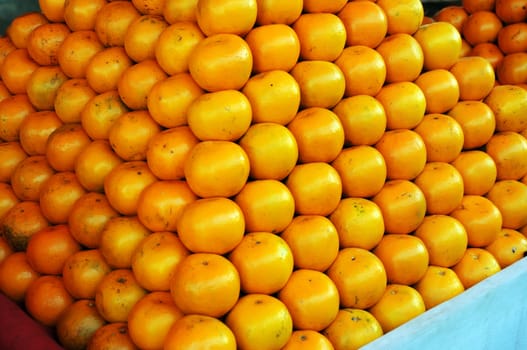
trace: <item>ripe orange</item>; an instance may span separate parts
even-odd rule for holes
[[[19,142],[25,152],[29,155],[45,155],[46,144],[50,134],[57,128],[63,124],[62,122],[55,112],[56,111],[40,111],[32,113],[26,116],[20,125],[19,134]],[[13,160],[17,160],[16,156]]]
[[[108,323],[97,329],[91,337],[87,345],[87,350],[95,350],[107,347],[112,349],[133,350],[137,350],[136,346],[131,339],[128,332],[127,322],[115,322],[113,323]]]
[[[468,151],[462,151],[458,157],[451,163],[458,170],[462,177],[464,184],[464,193],[468,195],[483,195],[487,193],[493,185],[496,180],[497,174],[497,170],[496,165],[492,157],[483,151],[479,150],[470,150]]]
[[[8,183],[0,183],[0,195],[1,193],[0,200],[0,222],[2,221],[9,210],[13,207],[20,201],[14,192],[11,185]],[[0,241],[3,248],[4,244],[8,246],[6,239],[2,236],[1,235]],[[0,262],[2,259],[3,255],[4,254],[0,253]]]
[[[478,11],[491,11],[495,8],[496,0],[462,0],[461,5],[469,14],[471,14]]]
[[[386,65],[386,83],[403,82],[412,82],[419,76],[423,68],[424,62],[424,53],[418,41],[412,35],[405,33],[400,33],[387,36],[375,49],[380,53],[384,60]]]
[[[87,102],[97,94],[90,86],[85,78],[78,78],[76,79],[69,79],[63,82],[56,91],[54,103],[54,110],[59,118],[65,123],[79,123],[81,120],[81,112]]]
[[[491,63],[493,69],[496,69],[499,62],[503,59],[504,55],[500,48],[496,44],[489,42],[483,42],[485,43],[480,43],[472,46],[472,48],[467,55],[472,56],[479,56],[484,58]]]
[[[56,172],[50,165],[45,156],[38,155],[27,157],[19,162],[12,173],[10,183],[13,191],[19,200],[39,201],[41,191],[43,184]]]
[[[527,82],[527,52],[518,52],[505,55],[499,63],[497,67],[497,80],[502,84],[522,84]]]
[[[142,13],[145,14],[149,14],[162,15],[165,2],[164,0],[132,0],[133,5]]]
[[[26,117],[36,111],[35,107],[32,104],[27,94],[23,93],[24,94],[14,94],[0,101],[0,140],[9,142],[12,141],[19,141],[19,136],[20,126]]]
[[[111,1],[102,6],[97,13],[93,28],[102,44],[106,47],[123,47],[125,35],[128,28],[133,21],[141,15],[138,9],[134,6],[132,2]]]
[[[497,180],[520,180],[527,172],[527,139],[522,135],[516,132],[510,131],[496,132],[490,139],[485,146],[485,152],[493,158],[497,168]]]
[[[27,96],[32,105],[38,110],[54,110],[54,103],[57,97],[59,87],[65,82],[66,82],[68,78],[61,69],[59,66],[54,65],[52,66],[40,66],[33,71],[26,83],[26,88]]]
[[[442,22],[440,21],[421,26],[413,35],[420,45],[423,51],[424,59],[424,68],[427,70],[444,69],[448,69],[459,59],[462,46],[462,38],[460,33],[455,26],[448,22]]]
[[[434,13],[432,17],[436,21],[442,21],[451,23],[460,33],[464,23],[468,17],[468,13],[466,8],[460,4],[455,4],[451,5],[447,5],[441,8]]]
[[[346,46],[361,45],[376,48],[386,36],[388,28],[387,16],[382,8],[375,2],[350,1],[345,4],[337,14],[346,29]],[[362,35],[367,32],[369,35]]]
[[[505,23],[515,23],[523,21],[527,18],[527,9],[525,6],[526,4],[524,0],[495,0],[495,12],[501,20]]]
[[[98,249],[83,249],[71,255],[65,262],[62,274],[64,284],[68,292],[76,299],[92,299],[95,297],[97,285],[102,281],[103,277],[111,271],[111,267],[106,262],[104,258]]]
[[[430,265],[425,274],[420,281],[415,284],[415,288],[422,297],[427,310],[458,295],[464,291],[465,289],[456,273],[451,268]]]
[[[19,163],[28,157],[28,155],[21,144],[21,142],[15,141],[9,142],[0,142],[0,182],[7,183],[11,181],[12,175]]]
[[[86,103],[81,113],[81,123],[84,130],[92,139],[108,139],[108,136],[111,126],[118,117],[128,111],[127,106],[122,101],[117,90],[112,90],[110,91],[99,94]]]
[[[527,110],[527,91],[519,86],[511,85],[496,85],[483,101],[494,111],[496,122],[496,131],[511,131],[522,132],[527,124],[527,113],[524,112]]]
[[[460,87],[455,75],[446,69],[432,69],[420,74],[415,81],[415,84],[423,91],[426,102],[426,113],[445,113],[449,110],[459,101],[460,95]]]
[[[518,22],[520,23],[515,23],[504,26],[498,33],[497,42],[498,46],[505,55],[513,53],[523,52],[527,51],[527,23],[523,22]]]
[[[43,325],[52,327],[56,326],[60,317],[67,308],[74,302],[74,298],[70,295],[65,287],[62,277],[55,275],[42,275],[31,282],[27,288],[24,300],[24,305],[28,313],[38,322]]]
[[[454,75],[458,83],[460,93],[459,98],[464,101],[469,100],[479,101],[485,98],[491,91],[495,84],[495,75],[494,70],[490,62],[483,57],[475,56],[469,56],[461,58],[451,66],[449,71]]]
[[[485,247],[485,250],[489,251],[497,260],[501,268],[504,268],[522,259],[527,251],[527,237],[519,231],[511,229],[504,228],[492,243]]]
[[[499,32],[502,28],[503,24],[495,12],[491,10],[482,10],[471,13],[464,23],[461,33],[466,41],[473,46],[485,42],[495,42]]]
[[[90,30],[94,28],[98,11],[108,2],[105,0],[97,0],[93,1],[81,0],[68,0],[64,2],[64,21],[73,31]]]
[[[116,46],[103,49],[95,54],[89,62],[86,68],[86,79],[90,87],[95,91],[99,93],[102,93],[118,89],[118,82],[125,70],[130,67],[133,63],[122,46]]]
[[[8,242],[11,247],[16,251],[25,251],[30,238],[37,232],[50,225],[50,224],[43,214],[39,204],[37,201],[20,201],[13,206],[5,214],[2,220],[0,228],[3,236]]]
[[[454,265],[452,268],[461,281],[465,289],[469,288],[480,282],[488,277],[501,271],[501,268],[497,260],[492,253],[482,248],[474,248],[472,247],[467,249],[463,257],[458,264]]]
[[[82,31],[71,32],[64,40],[57,50],[57,60],[60,67],[67,76],[71,78],[84,78],[86,73],[86,68],[89,62],[95,54],[104,49],[104,47],[93,30],[80,30]]]
[[[39,26],[32,31],[27,39],[26,46],[29,55],[34,61],[40,65],[55,65],[58,63],[57,58],[57,51],[59,47],[72,30],[63,22],[52,22],[50,23],[46,23]]]
[[[162,16],[153,14],[142,14],[142,15],[132,20],[129,24],[125,32],[123,46],[128,56],[135,62],[141,62],[147,60],[155,59],[155,48],[161,34],[169,25]]]
[[[45,154],[48,162],[57,172],[66,171],[70,172],[74,170],[76,160],[79,155],[92,141],[80,123],[68,123],[60,126],[53,131],[48,137]]]
[[[30,284],[41,275],[33,269],[27,260],[26,253],[23,251],[16,252],[16,251],[4,258],[0,264],[0,290],[6,297],[15,302],[19,303],[23,303],[25,298],[26,292]]]
[[[426,96],[419,86],[413,82],[407,81],[385,84],[375,96],[377,100],[383,106],[386,117],[386,129],[390,130],[399,129],[411,129],[418,125],[424,117],[426,109]]]
[[[486,195],[487,198],[494,203],[501,213],[503,220],[502,227],[510,229],[519,229],[527,224],[527,184],[517,180],[500,180],[495,183]]]
[[[380,0],[376,2],[383,10],[386,14],[388,27],[387,34],[406,33],[411,35],[417,31],[423,21],[424,15],[424,7],[421,1],[411,0],[406,0],[402,1],[398,0]]]
[[[198,0],[166,0],[163,12],[163,15],[168,22],[172,24],[177,22],[184,21],[195,22],[196,18],[196,14],[197,4]]]
[[[28,38],[32,31],[40,26],[40,25],[48,23],[47,19],[42,13],[38,12],[30,12],[21,14],[16,17],[10,22],[5,30],[5,34],[11,41],[15,47],[20,48],[26,48]]]
[[[304,2],[301,0],[293,0],[285,2],[278,0],[264,0],[260,1],[257,1],[257,14],[256,23],[260,25],[273,24],[285,24],[290,25],[302,14]]]
[[[304,11],[310,13],[318,13],[323,12],[334,13],[340,11],[345,4],[347,2],[343,0],[333,0],[322,2],[315,0],[304,0]]]
[[[258,6],[256,0],[203,0],[197,2],[196,13],[196,21],[200,28],[206,36],[211,36],[215,34],[233,34],[242,36],[248,33],[253,27],[256,21]]]
[[[464,142],[464,136],[462,128],[455,119],[445,114],[437,113],[432,113],[426,115],[418,126],[413,131],[421,136],[426,148],[426,157],[428,162],[450,162],[457,158],[462,150]]]
[[[485,103],[481,101],[460,101],[446,113],[455,119],[462,128],[464,137],[463,149],[465,150],[476,149],[485,145],[491,138],[495,131],[496,121],[492,109]]]
[[[297,350],[307,349],[315,350],[313,349],[322,350],[330,350],[334,349],[332,344],[327,337],[318,332],[311,330],[294,330],[290,338],[286,344],[282,349],[285,350]]]
[[[12,94],[25,94],[27,82],[32,73],[39,67],[39,64],[33,60],[30,56],[27,48],[16,49],[16,47],[8,53],[7,53],[0,68],[0,76],[4,84]]]

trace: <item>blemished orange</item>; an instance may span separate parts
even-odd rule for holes
[[[383,9],[374,2],[350,1],[345,4],[337,14],[346,29],[346,46],[359,45],[364,45],[372,48],[376,48],[386,36],[388,27],[387,17]],[[369,35],[362,35],[367,32]]]
[[[285,126],[277,123],[269,122],[259,122],[251,125],[243,136],[239,139],[239,144],[244,150],[249,158],[250,166],[250,178],[257,180],[269,179],[272,180],[283,180],[292,170],[297,163],[299,151],[297,141],[289,129]]]
[[[123,46],[128,56],[135,62],[141,62],[145,60],[151,60],[156,58],[155,53],[155,48],[158,40],[161,34],[169,25],[162,16],[151,14],[143,14],[130,22],[124,36],[124,42]]]
[[[163,348],[167,350],[182,350],[194,347],[213,347],[219,350],[236,350],[236,339],[232,331],[227,327],[223,321],[217,318],[204,315],[194,314],[189,314],[181,317],[176,320],[168,331],[164,339]]]
[[[117,165],[108,173],[104,179],[104,192],[111,205],[120,213],[124,215],[136,215],[139,202],[140,193],[150,184],[157,180],[153,173],[149,169],[146,161],[132,161],[121,163]]]
[[[495,0],[495,6],[494,11],[503,22],[507,24],[520,22],[527,19],[527,8],[525,8],[525,0]]]
[[[280,235],[281,238],[285,240],[293,255],[294,265],[297,269],[308,269],[320,271],[324,271],[332,264],[338,253],[339,249],[339,236],[337,230],[332,222],[327,217],[319,215],[297,215]]]
[[[241,241],[245,232],[245,219],[242,210],[236,202],[231,199],[222,197],[198,199],[184,206],[177,222],[177,233],[183,245],[192,252],[197,253],[207,253],[226,254],[236,247]]]
[[[500,84],[522,84],[527,82],[527,52],[521,52],[511,53],[504,56],[500,62],[497,67],[497,79]]]
[[[163,12],[163,15],[167,21],[171,24],[178,22],[183,21],[195,22],[196,18],[196,14],[197,4],[198,0],[166,0]]]
[[[426,309],[430,309],[462,293],[465,289],[456,273],[450,268],[430,265],[425,274],[420,281],[417,282],[414,287],[419,293],[423,299]]]
[[[497,236],[501,230],[503,221],[501,213],[497,207],[486,197],[478,195],[465,195],[459,208],[449,214],[462,223],[467,233],[469,247],[484,247],[491,243]]]
[[[263,0],[261,1],[257,1],[257,13],[256,22],[258,25],[277,24],[283,24],[290,25],[300,16],[303,10],[303,0],[293,0],[286,2],[278,0]]]
[[[41,65],[55,65],[58,63],[57,58],[57,51],[59,47],[71,31],[69,27],[65,23],[59,22],[52,22],[50,23],[43,24],[33,30],[27,39],[26,47],[31,58],[37,63]]]
[[[25,297],[26,291],[29,285],[41,275],[32,268],[27,260],[26,253],[23,251],[15,252],[5,257],[0,264],[0,290],[6,297],[15,302],[23,302]]]
[[[46,145],[49,135],[57,128],[63,124],[54,111],[37,111],[26,116],[20,125],[19,134],[19,142],[25,152],[29,155],[44,155],[45,153]]]
[[[139,220],[136,216],[118,216],[108,220],[101,233],[99,248],[100,253],[109,266],[113,268],[131,268],[131,260],[137,246],[151,233]]]
[[[453,271],[457,274],[465,289],[468,289],[476,284],[493,275],[501,271],[501,268],[497,260],[491,252],[481,248],[469,247],[460,262],[452,267]]]
[[[422,91],[425,97],[426,103],[426,113],[445,113],[453,107],[460,99],[460,87],[455,75],[446,69],[434,69],[423,72],[419,75],[415,81],[415,83]]]
[[[358,95],[347,97],[340,100],[332,110],[339,118],[344,129],[345,145],[373,145],[380,139],[386,130],[387,120],[386,112],[384,107],[378,99],[372,96],[366,95]]]
[[[496,259],[502,269],[522,259],[527,251],[527,237],[519,231],[512,229],[504,228],[493,242],[489,245],[485,247],[485,250],[489,251]]]
[[[68,224],[69,230],[74,239],[85,247],[90,248],[98,248],[100,245],[101,236],[107,222],[119,214],[110,205],[104,194],[96,192],[87,192],[76,200],[71,209],[68,219]]]
[[[177,307],[185,314],[199,314],[219,318],[223,316],[234,307],[238,300],[240,292],[240,276],[235,266],[228,259],[221,255],[210,253],[194,253],[187,256],[181,260],[173,272],[173,274],[169,281],[170,292]]]
[[[253,73],[260,73],[275,70],[279,70],[288,71],[292,69],[297,62],[300,56],[301,43],[297,34],[293,28],[285,24],[276,23],[255,27],[248,32],[245,39],[251,50],[253,57]]]
[[[335,210],[342,196],[342,181],[336,169],[327,163],[321,162],[312,162],[310,163],[300,164],[295,166],[287,178],[285,183],[293,195],[296,213],[302,215],[328,215]],[[314,202],[312,198],[318,198]]]
[[[329,340],[332,345],[331,349],[339,350],[352,349],[357,349],[375,340],[383,335],[382,327],[372,314],[366,310],[354,308],[341,308],[337,314],[335,320],[321,333]]]
[[[0,142],[0,182],[6,183],[10,182],[13,173],[18,165],[25,159],[29,156],[25,151],[20,142],[16,141],[9,142]]]
[[[470,100],[478,101],[484,99],[491,91],[495,84],[495,73],[493,68],[489,61],[482,57],[476,56],[468,56],[461,58],[451,66],[449,70],[457,80],[459,88],[459,99],[463,101]]]
[[[416,237],[420,238],[425,245],[429,255],[429,264],[442,267],[451,267],[460,261],[468,245],[468,238],[466,230],[461,222],[453,217],[448,215],[429,215],[424,218],[422,222],[417,228],[414,233]]]
[[[109,91],[116,90],[118,86],[118,82],[125,70],[133,64],[132,60],[129,57],[122,46],[116,46],[103,49],[95,54],[89,62],[86,68],[86,72],[85,77],[90,87],[99,94]]]
[[[200,28],[206,36],[211,36],[215,34],[233,34],[242,36],[248,33],[253,27],[256,21],[258,8],[257,0],[202,0],[197,2],[196,13],[196,21]]]
[[[278,292],[286,284],[292,273],[294,267],[293,254],[286,241],[278,235],[268,232],[250,232],[245,234],[240,243],[229,253],[228,258],[239,273],[241,291],[245,293],[255,293],[272,294]]]
[[[437,162],[429,161],[425,166],[422,172],[414,179],[414,183],[420,188],[424,195],[426,200],[427,214],[448,214],[459,206],[464,194],[464,185],[463,178],[457,169],[449,163],[445,162]]]
[[[56,91],[53,109],[59,118],[65,123],[80,123],[81,119],[81,112],[87,102],[97,94],[91,87],[86,79],[82,78],[77,78],[75,79],[68,79],[61,84]]]
[[[21,14],[14,18],[8,25],[5,30],[5,34],[17,48],[22,48],[27,47],[27,39],[31,32],[39,26],[48,23],[47,19],[42,13],[38,12],[30,12]]]
[[[298,83],[290,73],[280,70],[275,70],[252,75],[241,90],[250,101],[252,110],[252,119],[253,123],[257,123],[270,122],[285,125],[289,123],[297,113],[299,109],[301,97],[300,87]],[[273,110],[273,114],[268,112]]]
[[[285,304],[275,297],[271,295],[253,293],[242,296],[230,312],[226,315],[225,322],[235,335],[237,346],[240,350],[255,350],[264,348],[271,349],[281,349],[288,341],[293,331],[292,318]]]
[[[26,92],[30,102],[36,110],[54,110],[54,103],[60,86],[68,80],[68,78],[61,69],[61,68],[55,65],[50,66],[39,66],[30,76],[26,83]]]
[[[367,95],[374,96],[378,93],[384,84],[386,79],[386,65],[381,54],[372,48],[362,45],[347,46],[338,58],[334,62],[342,71],[344,75],[346,85],[345,92],[346,97],[363,94]]]
[[[330,108],[336,105],[344,95],[346,86],[346,78],[340,66],[330,61],[318,60],[307,60],[305,61],[300,61],[291,69],[290,73],[297,82],[299,86],[300,94],[300,106],[306,108],[314,107],[323,108]]]
[[[16,251],[25,251],[25,250],[30,239],[35,233],[50,225],[49,223],[43,214],[37,201],[19,201],[10,208],[4,215],[2,222],[3,237],[7,240],[10,246]]]
[[[27,94],[14,94],[0,101],[0,140],[9,142],[12,141],[19,141],[19,135],[20,127],[24,119],[30,114],[36,111],[31,102]]]
[[[426,157],[428,162],[450,162],[457,158],[462,150],[464,142],[464,136],[462,128],[456,120],[448,115],[440,113],[432,113],[424,116],[423,120],[412,130],[420,135],[425,145],[426,151]]]
[[[133,5],[138,9],[141,13],[146,14],[162,15],[163,13],[164,6],[165,2],[165,0],[132,0]]]
[[[483,101],[491,108],[494,113],[496,121],[496,131],[513,131],[520,132],[525,129],[525,125],[527,125],[527,91],[520,86],[506,84],[495,86]]]
[[[298,161],[301,163],[318,162],[332,162],[340,153],[344,144],[345,136],[343,127],[339,117],[334,112],[329,109],[318,107],[306,108],[300,111],[287,126],[289,130],[293,135],[296,140],[298,148]]]
[[[421,25],[424,17],[424,7],[421,1],[411,0],[406,0],[402,1],[396,0],[380,0],[376,2],[383,10],[386,14],[388,27],[386,32],[389,34],[402,33],[406,33],[411,35],[417,31]]]
[[[45,156],[39,155],[27,157],[20,161],[12,172],[10,181],[6,181],[11,184],[14,193],[19,200],[23,200],[38,201],[39,199],[42,186],[55,172],[47,160]]]
[[[496,165],[497,171],[497,180],[520,180],[527,172],[527,139],[521,134],[511,131],[505,131],[501,132],[496,132],[488,141],[484,148],[485,152],[492,157]]]
[[[295,211],[295,203],[293,195],[285,184],[278,180],[268,179],[266,180],[257,180],[249,181],[234,198],[235,203],[239,206],[243,214],[245,225],[245,230],[249,232],[256,232],[261,231],[275,233],[282,232],[289,224],[293,218]]]
[[[81,123],[84,130],[92,140],[101,139],[108,139],[108,136],[111,126],[118,117],[129,110],[120,98],[119,94],[117,90],[112,90],[107,92],[98,94],[86,103],[81,113]]]
[[[448,69],[459,59],[462,46],[462,38],[460,32],[453,25],[448,22],[433,22],[422,26],[414,33],[413,37],[417,40],[423,51],[424,59],[424,69],[428,70],[443,69]]]
[[[368,310],[377,320],[381,326],[384,334],[396,328],[421,314],[425,312],[426,308],[423,298],[415,288],[407,285],[393,284],[389,284],[380,300]]]
[[[289,311],[293,321],[293,325],[294,329],[313,330],[320,331],[328,327],[335,318],[339,310],[340,302],[339,292],[333,281],[323,272],[315,270],[303,269],[297,269],[292,274],[284,287],[278,292],[277,297],[285,304]]]
[[[252,121],[252,110],[250,102],[244,94],[238,90],[223,90],[202,94],[192,101],[188,107],[186,120],[193,134],[201,141],[210,140],[235,141],[245,134]]]
[[[453,5],[448,5],[443,7],[435,12],[432,17],[436,21],[443,21],[451,23],[457,30],[461,32],[463,24],[468,17],[468,13],[464,6],[460,4],[455,4]]]
[[[419,86],[415,82],[409,81],[404,81],[385,84],[375,96],[375,98],[383,107],[386,120],[386,130],[403,129],[411,129],[418,125],[424,117],[427,106],[426,96]]]
[[[233,34],[216,34],[205,38],[198,43],[192,51],[188,59],[189,65],[188,70],[192,77],[201,88],[208,91],[217,91],[225,89],[233,89],[237,90],[243,87],[250,77],[252,72],[253,60],[251,49],[245,40],[240,36]]]
[[[503,24],[495,12],[491,10],[481,10],[470,14],[463,26],[461,33],[464,39],[470,44],[474,46],[475,45],[486,42],[495,42],[497,38],[499,31],[503,28]]]
[[[154,49],[154,55],[163,70],[170,75],[187,72],[188,70],[188,59],[191,52],[200,40],[201,41],[205,37],[196,23],[187,21],[183,22],[174,22],[162,31],[157,39]]]
[[[16,48],[7,53],[0,68],[0,76],[4,84],[12,94],[26,94],[26,85],[30,76],[40,65],[32,59],[29,54],[27,48],[16,49]]]
[[[367,309],[376,303],[382,296],[387,284],[387,277],[385,268],[381,261],[371,251],[360,248],[343,248],[339,252],[335,260],[326,272],[335,284],[340,294],[340,302],[341,308],[348,308]],[[368,266],[367,270],[363,266]]]
[[[81,123],[66,123],[55,129],[49,136],[46,145],[45,155],[50,165],[57,171],[74,171],[76,160],[80,153],[91,143],[91,139],[82,126]]]
[[[380,152],[384,159],[387,171],[385,176],[391,180],[395,179],[412,180],[423,170],[427,160],[427,150],[423,138],[416,132],[411,129],[395,129],[386,131],[380,139],[373,147]]]
[[[459,101],[456,105],[449,110],[447,114],[455,119],[462,128],[464,137],[463,149],[466,150],[476,149],[485,145],[490,139],[495,132],[496,122],[492,109],[485,103],[481,101]]]
[[[64,2],[64,22],[74,31],[89,30],[93,30],[94,28],[98,12],[107,2],[107,0],[97,0],[93,1],[85,0],[68,0]]]
[[[124,350],[137,350],[137,347],[131,339],[128,330],[127,322],[115,322],[113,323],[108,323],[97,329],[91,337],[87,345],[87,350],[95,350],[103,348],[106,346],[110,348],[118,348]]]
[[[511,24],[505,26],[499,31],[497,39],[497,44],[504,54],[508,54],[527,51],[527,23],[523,22],[520,22]]]
[[[503,228],[514,229],[520,229],[527,224],[527,184],[524,183],[518,180],[498,180],[486,195],[487,198],[494,203],[501,213],[503,221],[502,224]]]
[[[69,293],[76,299],[94,299],[96,292],[96,288],[106,274],[107,274],[113,269],[107,264],[105,259],[98,249],[83,249],[71,255],[66,261],[62,272],[62,276],[64,284]]]
[[[106,47],[124,47],[124,40],[127,30],[130,25],[136,18],[140,17],[140,13],[133,3],[126,1],[110,1],[101,7],[98,12],[95,19],[94,28],[93,28],[102,44]]]
[[[143,288],[149,291],[169,291],[170,287],[170,281],[177,267],[190,253],[181,242],[178,236],[172,232],[166,231],[159,231],[152,233],[139,242],[134,251],[131,257],[131,269],[138,284]]]
[[[483,195],[487,193],[496,181],[497,173],[496,165],[492,157],[482,150],[475,149],[475,150],[462,151],[458,157],[453,161],[451,163],[459,172],[463,178],[464,186],[464,193],[470,195]]]
[[[67,76],[71,78],[84,78],[86,73],[86,68],[90,60],[97,52],[102,51],[104,47],[93,30],[80,30],[82,31],[71,32],[64,40],[57,50],[57,60],[60,67]]]
[[[480,43],[472,46],[472,48],[467,55],[472,56],[479,56],[484,58],[488,60],[491,64],[494,70],[496,69],[499,62],[503,59],[504,55],[500,48],[494,43],[488,42],[483,42],[485,43]]]
[[[423,68],[424,62],[424,53],[419,43],[414,37],[409,34],[403,33],[388,35],[375,49],[380,53],[384,60],[386,67],[386,83],[401,82],[412,82],[419,76]]]
[[[365,198],[357,198],[350,197],[342,199],[336,209],[330,214],[329,218],[335,227],[338,233],[340,246],[341,248],[354,247],[370,250],[374,248],[380,241],[384,233],[384,222],[380,208],[372,200]]]
[[[62,224],[58,225],[49,226],[37,232],[33,235],[26,248],[26,256],[31,267],[40,274],[59,275],[62,273],[65,262],[70,256],[81,249],[81,245],[73,238],[67,225]]]
[[[282,350],[303,350],[301,349],[310,350],[315,350],[313,349],[322,350],[333,350],[334,348],[332,344],[328,338],[321,333],[316,331],[310,330],[294,330],[290,338],[286,344],[282,348]]]
[[[409,180],[388,180],[383,187],[372,199],[380,208],[382,213],[385,225],[385,230],[388,233],[401,234],[406,234],[415,230],[421,224],[426,212],[426,199],[422,191],[416,184]]]

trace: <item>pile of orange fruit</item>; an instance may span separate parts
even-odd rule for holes
[[[23,14],[12,21],[0,43],[0,291],[23,308],[36,321],[52,330],[65,349],[357,349],[523,258],[527,248],[527,0],[465,0],[427,17],[421,0],[348,1],[344,0],[39,0],[41,12]]]

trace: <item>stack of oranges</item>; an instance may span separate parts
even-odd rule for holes
[[[23,307],[36,321],[55,330],[57,339],[66,349],[168,349],[211,348],[220,349],[357,349],[521,259],[527,250],[527,0],[467,0],[426,17],[420,0],[349,1],[345,0],[39,0],[41,11],[15,18],[0,41],[0,291]]]

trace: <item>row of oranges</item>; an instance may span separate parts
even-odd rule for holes
[[[68,349],[116,347],[150,349],[188,349],[190,345],[216,343],[223,349],[356,349],[522,258],[527,248],[527,11],[521,0],[466,0],[459,6],[448,6],[429,18],[419,0],[333,1],[223,0],[40,0],[41,12],[16,17],[0,41],[0,291],[21,304],[36,321],[55,329],[59,342]]]

